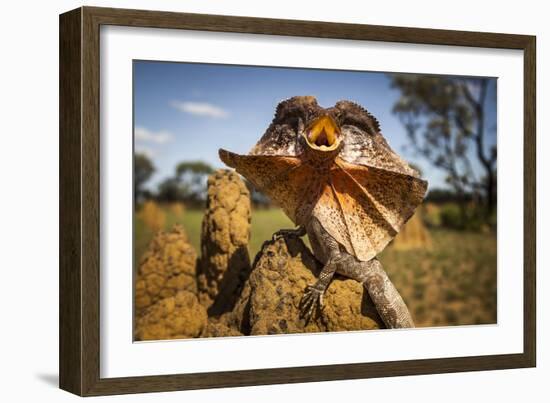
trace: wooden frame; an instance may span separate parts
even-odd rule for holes
[[[536,43],[534,36],[317,22],[100,8],[84,7],[60,15],[60,349],[60,388],[84,396],[238,386],[350,379],[391,376],[532,367],[536,365],[536,313],[535,309],[536,241],[536,153],[535,149],[536,75],[535,69]],[[99,151],[99,29],[101,25],[114,25],[328,38],[515,49],[524,50],[524,350],[522,354],[514,354],[388,362],[299,367],[206,373],[115,378],[100,378],[99,343],[100,324],[99,311],[99,244],[100,236],[99,194],[100,188]]]

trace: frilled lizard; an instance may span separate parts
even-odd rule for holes
[[[273,121],[263,136],[247,155],[240,155],[221,149],[219,153],[222,161],[235,169],[282,208],[291,220],[297,225],[297,229],[278,231],[273,237],[308,235],[315,256],[324,266],[316,283],[308,287],[301,301],[301,315],[308,321],[316,308],[323,305],[323,295],[335,273],[357,280],[364,285],[384,322],[388,328],[415,327],[405,303],[383,269],[376,257],[395,236],[424,198],[428,183],[419,178],[419,174],[392,150],[380,132],[379,122],[367,111],[351,101],[340,101],[332,108],[321,108],[313,96],[289,98],[278,105]]]

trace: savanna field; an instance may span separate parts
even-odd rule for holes
[[[408,239],[399,245],[390,245],[378,256],[388,274],[408,306],[417,326],[434,326],[488,324],[496,323],[497,296],[496,291],[496,234],[494,229],[484,228],[480,230],[453,230],[434,223],[433,216],[439,210],[431,205],[432,209],[422,209],[414,226],[420,225],[425,239],[420,243]],[[193,247],[200,254],[200,239],[203,210],[185,209],[182,204],[160,205],[149,201],[139,209],[134,217],[134,251],[137,264],[156,231],[171,229],[176,223],[183,226]],[[270,239],[273,233],[282,228],[294,228],[291,222],[278,208],[266,209],[253,209],[249,250],[251,258],[255,256],[265,240]],[[413,238],[419,236],[412,230],[408,235]],[[432,225],[423,225],[428,220]]]

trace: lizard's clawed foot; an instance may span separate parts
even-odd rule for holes
[[[315,287],[315,286],[308,286],[300,302],[300,317],[305,319],[306,325],[310,320],[315,310],[318,309],[322,309],[323,305],[323,298],[324,290]]]
[[[278,240],[278,239],[286,237],[293,238],[298,238],[303,235],[304,235],[304,231],[302,227],[299,227],[295,229],[283,229],[279,230],[273,234],[272,239],[274,241]]]

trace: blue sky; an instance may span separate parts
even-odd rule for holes
[[[355,101],[370,111],[379,120],[383,134],[393,149],[407,160],[420,167],[431,188],[444,187],[444,173],[431,167],[420,157],[404,148],[409,142],[402,124],[391,111],[400,94],[398,90],[390,89],[388,77],[383,73],[220,65],[142,61],[134,61],[134,128],[136,152],[143,152],[152,159],[156,171],[146,186],[152,189],[165,178],[174,174],[175,165],[181,161],[204,160],[216,168],[223,167],[217,152],[220,147],[239,153],[247,153],[264,132],[272,120],[276,105],[281,101],[296,95],[314,95],[321,106],[328,107],[343,99]],[[496,127],[496,101],[495,86],[490,86],[486,121],[488,129]],[[496,144],[496,131],[489,130],[487,144]],[[479,170],[479,165],[475,162],[474,169]]]

